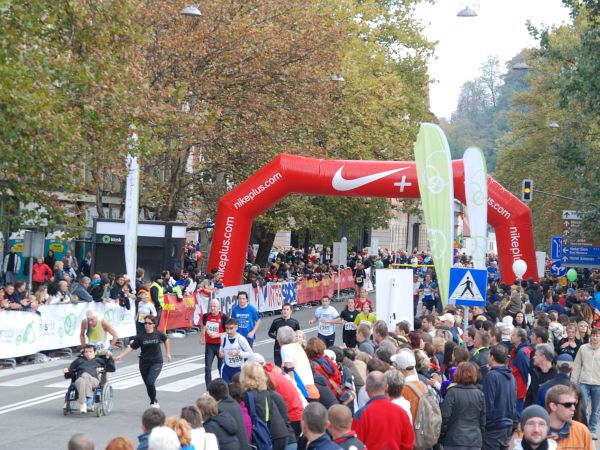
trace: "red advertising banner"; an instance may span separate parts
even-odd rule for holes
[[[194,311],[195,313],[197,303],[194,297],[190,296],[186,296],[179,302],[176,295],[166,294],[164,297],[164,305],[158,329],[162,332],[172,329],[186,329],[194,326]]]
[[[332,277],[326,276],[320,281],[312,279],[310,280],[302,280],[297,283],[298,287],[298,294],[297,303],[300,304],[321,300],[324,295],[332,296],[338,287],[337,280],[337,274],[334,273]],[[347,268],[341,271],[340,289],[346,289],[355,287],[351,269]]]

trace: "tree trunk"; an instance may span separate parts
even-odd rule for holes
[[[260,267],[265,267],[268,263],[268,258],[272,248],[275,237],[275,233],[267,230],[261,229],[257,229],[257,240],[259,244],[259,248],[256,256],[255,263],[257,265]]]

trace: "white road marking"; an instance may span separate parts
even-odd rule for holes
[[[198,371],[203,368],[204,368],[204,364],[196,364],[190,363],[174,367],[170,367],[166,369],[161,372],[158,378],[159,380],[165,378],[193,371]],[[140,385],[144,384],[142,378],[138,373],[136,376],[123,381],[111,382],[111,384],[115,390],[121,390],[130,388],[134,386]]]
[[[185,390],[205,384],[204,373],[196,375],[186,378],[164,385],[157,387],[157,391],[174,392],[181,392]],[[212,379],[220,377],[218,370],[212,370]]]

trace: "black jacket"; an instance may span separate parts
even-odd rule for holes
[[[489,356],[489,348],[483,347],[473,351],[470,357],[470,361],[478,365],[481,375],[481,381],[488,371],[488,365],[487,367]]]
[[[218,402],[219,413],[224,413],[232,417],[236,423],[243,424],[244,422],[243,414],[240,405],[232,398],[229,396]],[[244,426],[239,426],[236,433],[238,439],[240,443],[240,450],[247,450],[250,448],[247,434]]]
[[[92,298],[94,302],[103,302],[104,286],[101,284],[97,284],[93,286],[90,286],[89,290],[88,291]]]
[[[483,393],[476,385],[468,385],[456,384],[449,388],[441,407],[442,419],[442,424],[440,436],[440,441],[443,445],[450,446],[469,446],[481,448],[483,443],[483,436],[485,432],[486,417],[485,400]]]
[[[486,429],[494,429],[511,428],[516,427],[516,382],[510,368],[506,366],[498,366],[490,369],[483,379],[482,390],[485,397],[486,409]]]
[[[292,318],[286,320],[282,316],[273,321],[270,328],[268,332],[269,337],[275,340],[274,349],[279,349],[280,348],[279,344],[277,340],[277,333],[279,329],[284,326],[289,326],[295,331],[300,330],[300,324],[296,319]]]
[[[206,432],[215,434],[219,445],[219,450],[239,450],[240,446],[236,433],[238,428],[245,429],[243,423],[237,424],[233,418],[229,415],[224,413],[220,413],[216,416],[211,417],[204,421],[203,426]]]
[[[557,372],[555,368],[551,367],[549,371],[545,373],[541,371],[538,367],[532,366],[532,368],[530,371],[530,382],[525,399],[524,406],[525,407],[535,404],[537,399],[540,386],[546,382],[552,379],[556,376]]]

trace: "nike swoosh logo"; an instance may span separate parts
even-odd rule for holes
[[[332,187],[338,191],[347,191],[355,189],[398,172],[408,169],[408,167],[390,170],[361,177],[353,179],[345,179],[342,175],[343,166],[336,171],[332,180]]]

